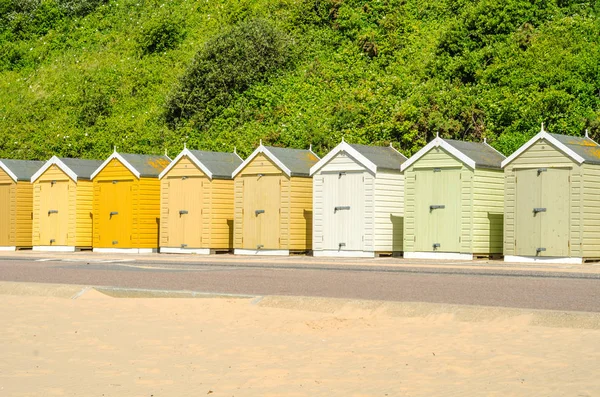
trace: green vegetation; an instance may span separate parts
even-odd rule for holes
[[[241,154],[249,154],[261,138],[268,144],[305,148],[310,144],[322,155],[344,137],[351,142],[381,144],[392,142],[409,156],[439,133],[444,137],[473,140],[488,139],[497,149],[509,154],[539,130],[542,121],[551,132],[581,135],[587,127],[595,138],[600,132],[600,2],[577,0],[370,0],[76,0],[0,0],[0,157],[45,159],[54,155],[104,159],[116,144],[121,151],[178,154],[185,141],[192,148],[226,151],[236,146]]]

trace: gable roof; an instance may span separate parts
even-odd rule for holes
[[[240,172],[257,156],[262,153],[273,162],[288,176],[310,176],[310,170],[313,165],[319,161],[319,157],[310,150],[282,148],[269,146],[263,146],[262,144],[233,172],[232,177],[234,177]]]
[[[0,169],[4,170],[15,182],[27,180],[28,182],[31,178],[31,176],[45,163],[42,161],[22,160],[4,159],[0,159]]]
[[[579,137],[550,133],[546,132],[542,127],[541,131],[522,146],[504,161],[502,163],[503,168],[510,163],[536,143],[541,140],[545,140],[568,157],[579,164],[585,163],[596,164],[600,164],[600,145],[587,136],[583,137]]]
[[[59,158],[54,156],[44,164],[31,178],[31,182],[34,182],[53,165],[55,165],[59,168],[74,181],[78,181],[79,179],[90,180],[92,174],[103,162],[99,160],[91,160],[68,158]]]
[[[161,172],[169,165],[171,161],[169,157],[162,155],[148,155],[132,154],[113,152],[109,158],[102,163],[94,172],[91,176],[91,180],[114,159],[116,159],[120,162],[131,172],[138,178],[145,177],[153,177],[158,178]]]
[[[188,158],[197,166],[211,179],[232,179],[232,172],[244,161],[235,153],[228,153],[193,150],[184,149],[161,173],[158,178],[162,179],[176,164],[184,156]]]
[[[472,169],[481,168],[501,169],[502,162],[506,157],[484,141],[483,143],[454,140],[437,137],[411,157],[401,166],[401,171],[405,170],[431,150],[436,147],[440,147]]]
[[[407,158],[391,146],[372,146],[356,144],[350,144],[342,140],[342,142],[333,149],[315,165],[310,170],[311,177],[342,151],[347,153],[362,165],[373,173],[375,173],[379,170],[387,170],[400,171],[401,164],[405,162]]]

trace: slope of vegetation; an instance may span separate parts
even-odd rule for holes
[[[248,155],[260,139],[269,144],[304,148],[311,144],[320,155],[337,144],[343,136],[350,142],[384,144],[392,142],[409,156],[438,133],[443,137],[472,140],[486,139],[507,155],[539,130],[543,121],[551,132],[580,135],[588,128],[593,137],[600,134],[600,2],[576,0],[228,0],[0,0],[0,157],[45,159],[54,155],[104,159],[116,144],[121,151],[144,153],[179,153],[185,141],[192,148],[225,151],[237,146],[240,153]]]

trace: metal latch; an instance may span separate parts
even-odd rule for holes
[[[433,168],[433,172],[441,172],[441,168]]]
[[[533,210],[534,214],[536,214],[540,212],[546,212],[546,208],[534,208]]]
[[[541,247],[536,249],[536,253],[538,253],[546,251],[546,249],[547,248]]]
[[[49,210],[48,213],[48,215],[56,213],[58,213],[58,210]]]
[[[186,244],[181,244],[181,248],[185,248],[189,245]]]
[[[263,248],[265,246],[261,244],[260,244],[258,245],[257,246],[257,250],[259,250]]]
[[[430,205],[430,211],[437,209],[445,209],[445,205]]]
[[[346,243],[340,243],[338,244],[339,248],[347,246],[346,245]]]
[[[112,243],[114,245],[118,244],[118,241],[117,240],[113,240]]]
[[[110,217],[112,217],[114,215],[118,215],[118,211],[111,211],[110,213]]]
[[[180,210],[179,213],[181,215],[188,214],[188,211],[186,210]]]
[[[435,250],[441,246],[440,243],[434,243],[433,245],[433,249]]]
[[[50,239],[50,244],[56,243],[54,242],[57,240],[53,239]]]
[[[547,170],[547,168],[538,168],[537,173],[538,177],[542,172],[546,172]]]
[[[341,178],[341,176],[346,175],[346,174],[347,173],[342,171],[338,173],[338,178]]]
[[[350,206],[336,206],[334,209],[334,213],[340,210],[350,210]]]
[[[262,213],[265,213],[265,210],[255,210],[255,216],[257,216]]]

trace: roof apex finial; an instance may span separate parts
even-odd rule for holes
[[[589,138],[589,131],[586,127],[585,133],[585,137],[588,138]]]
[[[236,154],[237,154],[237,150],[235,145],[234,148],[233,153]]]
[[[113,150],[113,153],[117,153],[117,147],[115,144],[113,147],[114,152]]]
[[[345,140],[343,135],[342,138],[342,143],[345,143]]]
[[[263,145],[262,140],[261,138],[259,141],[259,145],[262,146]]]
[[[483,140],[484,144],[487,144],[487,139],[485,136]]]
[[[312,151],[312,143],[310,143],[309,146],[309,151]]]
[[[168,150],[169,149],[165,148],[165,155],[164,153],[165,157],[168,157]]]
[[[436,138],[439,138],[439,128],[436,133]]]
[[[541,131],[544,132],[545,132],[544,127],[544,122],[542,122],[541,125]]]
[[[187,145],[185,141],[184,144],[184,150],[187,149]]]

